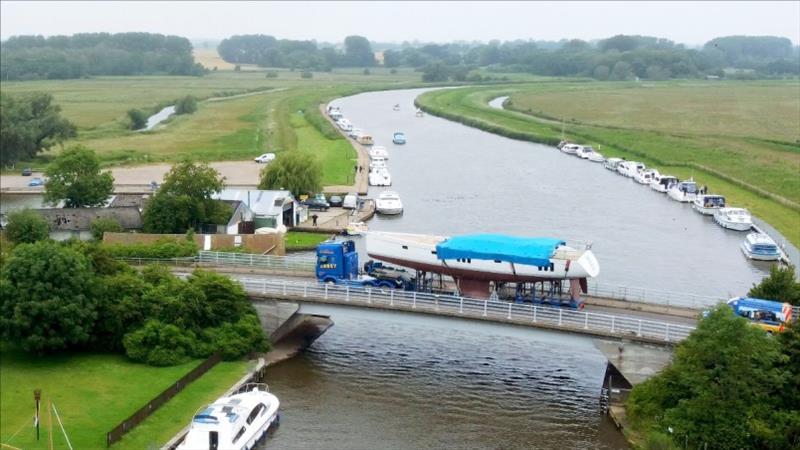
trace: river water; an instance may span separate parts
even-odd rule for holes
[[[769,264],[750,262],[739,249],[745,233],[724,230],[691,208],[608,170],[601,165],[563,154],[553,147],[509,139],[432,116],[416,117],[412,100],[424,90],[401,90],[360,94],[333,102],[354,125],[373,135],[377,145],[386,145],[390,154],[389,165],[393,182],[391,189],[399,192],[404,204],[404,214],[399,217],[377,217],[369,223],[370,229],[447,235],[480,232],[495,232],[529,236],[551,236],[569,240],[591,241],[600,265],[600,283],[723,297],[741,295],[768,273]],[[394,131],[404,131],[409,142],[405,145],[392,145],[391,136]],[[370,195],[376,198],[378,192],[388,188],[370,188]],[[395,104],[401,104],[401,111],[392,111]]]
[[[268,449],[605,449],[628,448],[622,436],[599,410],[598,399],[606,362],[587,337],[463,320],[325,306],[309,308],[304,305],[302,311],[330,314],[335,323],[306,353],[267,370],[269,389],[281,399],[281,427],[259,448]]]

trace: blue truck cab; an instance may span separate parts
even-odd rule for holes
[[[327,241],[320,244],[317,248],[316,254],[317,258],[316,271],[317,280],[324,282],[339,282],[343,280],[358,280],[359,270],[358,255],[355,248],[355,243],[351,240],[345,241]]]

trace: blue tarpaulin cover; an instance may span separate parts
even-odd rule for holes
[[[536,266],[544,266],[550,263],[549,259],[559,245],[566,245],[563,240],[552,238],[527,238],[495,234],[475,234],[451,237],[436,246],[437,258],[441,260],[460,259],[496,260]]]

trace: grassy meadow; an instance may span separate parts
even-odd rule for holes
[[[676,82],[629,84],[591,82],[577,80],[569,82],[546,82],[501,86],[464,88],[426,93],[417,100],[429,112],[489,131],[519,139],[554,144],[560,140],[563,126],[566,138],[579,143],[592,144],[607,156],[617,156],[638,160],[681,178],[694,177],[699,183],[708,185],[711,191],[727,195],[730,204],[745,207],[777,228],[795,245],[800,244],[800,176],[800,100],[797,81],[775,82]],[[510,95],[505,106],[511,110],[497,110],[486,105],[490,99]]]
[[[3,92],[18,93],[41,91],[51,93],[67,118],[78,126],[78,137],[64,145],[82,144],[97,151],[104,165],[137,165],[161,162],[174,162],[187,157],[200,161],[249,160],[266,151],[278,152],[295,150],[308,151],[318,156],[324,167],[323,185],[352,184],[352,165],[357,155],[351,145],[333,130],[319,112],[319,104],[337,97],[374,89],[385,89],[419,84],[419,75],[408,70],[393,74],[386,70],[375,69],[367,76],[362,71],[345,69],[314,74],[312,79],[302,79],[299,71],[276,70],[277,78],[267,78],[263,68],[239,72],[218,70],[203,77],[142,76],[138,77],[102,77],[90,79],[13,82],[0,83]],[[197,112],[190,115],[174,116],[151,131],[140,132],[128,130],[127,109],[136,108],[152,113],[186,95],[192,95],[200,99]],[[36,168],[42,168],[61,148],[55,147],[34,160],[21,163]]]
[[[74,448],[93,449],[105,448],[106,433],[148,401],[197,365],[200,360],[176,366],[159,368],[131,362],[123,356],[106,354],[62,354],[39,357],[8,348],[1,348],[0,353],[2,360],[0,367],[0,442],[27,450],[48,448],[48,440],[46,407],[48,399],[54,403]],[[247,372],[248,362],[222,362],[175,397],[154,415],[112,447],[116,449],[144,449],[155,443],[162,444],[187,424],[196,410],[223,393]],[[36,441],[32,423],[35,407],[32,391],[37,388],[42,389],[42,413],[40,417],[40,441]],[[53,441],[56,448],[66,448],[66,442],[53,416]]]

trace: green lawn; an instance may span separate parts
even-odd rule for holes
[[[108,431],[198,364],[196,361],[173,367],[159,368],[131,362],[121,355],[93,354],[68,354],[36,356],[3,347],[0,351],[0,442],[26,449],[47,449],[47,416],[42,416],[41,441],[36,442],[32,421],[34,410],[33,390],[41,387],[43,398],[55,404],[74,449],[104,449]],[[145,449],[152,440],[166,440],[188,423],[191,416],[198,408],[233,385],[246,372],[247,362],[223,362],[218,365],[163,407],[169,408],[151,417],[141,425],[147,427],[132,434],[113,448]],[[58,429],[54,419],[54,443],[57,448],[66,448],[64,437]]]
[[[680,106],[680,98],[692,97],[695,93],[713,104],[715,96],[733,112],[727,115],[720,113],[723,118],[732,117],[725,133],[711,134],[711,130],[721,131],[723,119],[702,121],[699,116],[716,114],[710,107],[699,111],[695,100],[688,101],[682,114],[673,114],[656,105],[656,111],[650,114],[643,111],[648,105],[637,97],[650,94],[646,88],[631,88],[624,84],[589,82],[576,80],[571,82],[551,82],[432,91],[421,96],[417,102],[431,113],[513,138],[553,144],[560,140],[563,128],[568,139],[581,143],[592,144],[607,156],[619,156],[643,161],[648,165],[683,178],[694,176],[699,183],[708,185],[711,191],[727,195],[730,204],[745,207],[777,228],[795,245],[800,245],[800,158],[800,144],[765,138],[770,133],[750,131],[754,136],[741,137],[733,131],[746,128],[741,124],[750,113],[757,122],[761,115],[789,130],[782,135],[791,137],[800,119],[800,99],[796,114],[776,114],[752,92],[764,91],[767,96],[792,96],[798,81],[708,84],[719,91],[704,92],[696,88],[697,81],[686,85],[676,82],[665,82],[650,100],[656,102],[670,92],[675,93],[674,103]],[[598,114],[597,124],[592,122],[588,112],[582,110],[582,94],[598,90],[602,99],[608,89],[617,91],[607,99],[618,98],[623,91],[636,98],[627,106],[608,100],[609,106],[628,118],[612,125],[600,122],[615,119],[615,114]],[[530,103],[540,95],[554,96],[564,92],[564,102],[556,109],[573,112],[564,123],[555,119],[558,113],[543,111],[544,105]],[[497,110],[486,105],[490,99],[510,95],[510,110]],[[695,114],[697,124],[691,124],[680,117]],[[680,131],[667,132],[670,119]],[[745,93],[734,102],[737,90]],[[598,110],[589,99],[589,110]]]
[[[285,244],[286,250],[301,250],[314,249],[320,243],[328,239],[331,235],[319,233],[298,232],[288,231],[285,236]]]

